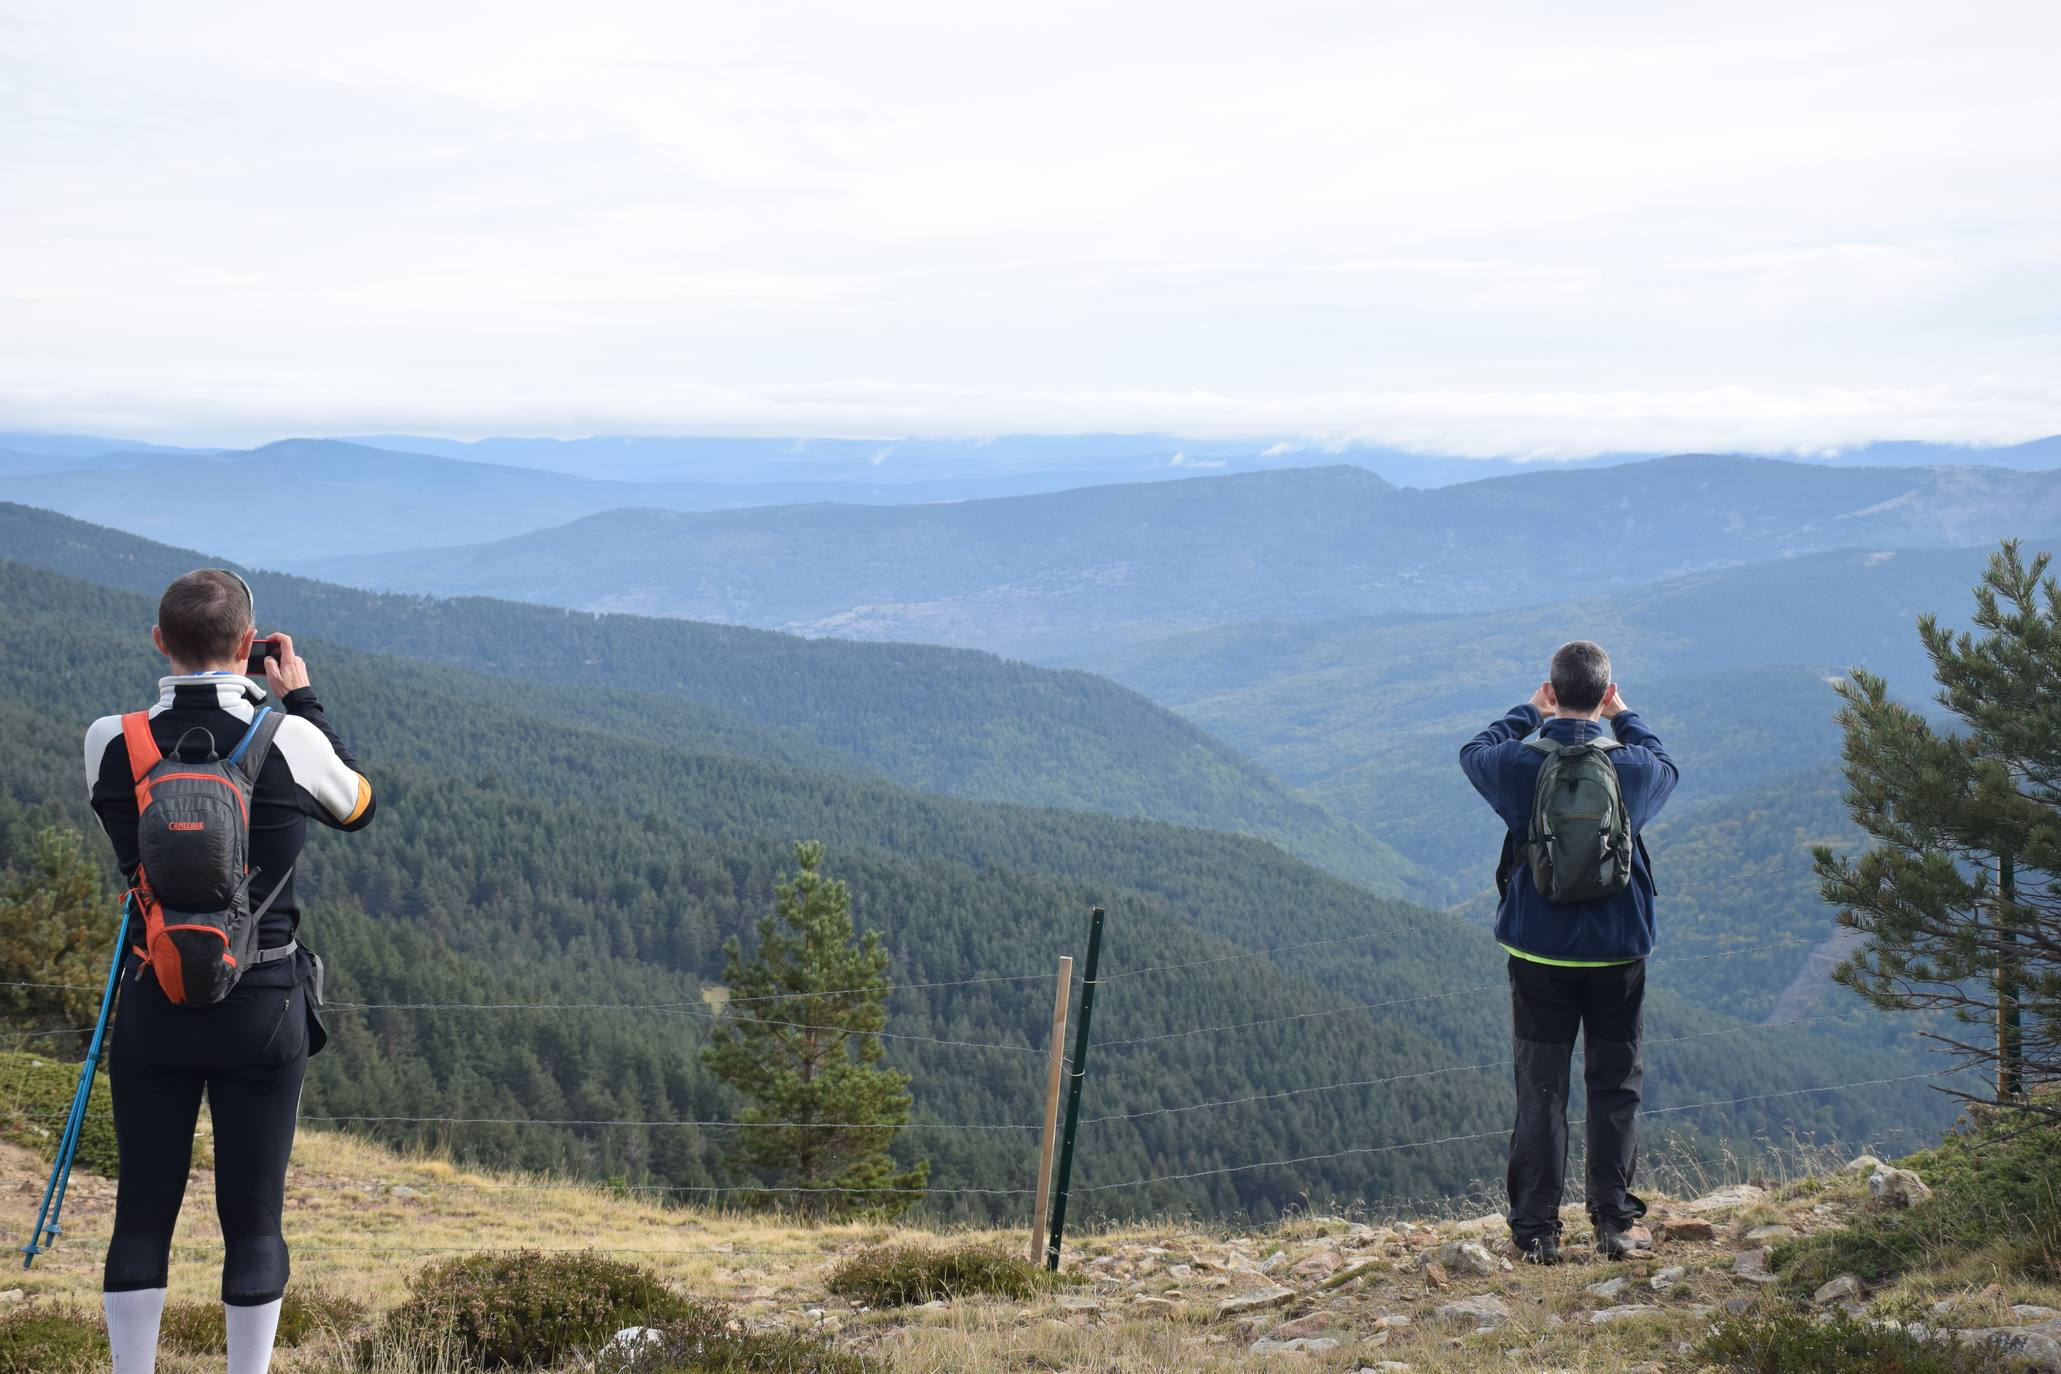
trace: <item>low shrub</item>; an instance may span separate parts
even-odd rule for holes
[[[597,1350],[620,1329],[684,1321],[698,1314],[696,1306],[672,1292],[651,1271],[591,1252],[557,1254],[525,1251],[464,1256],[425,1267],[410,1280],[408,1297],[388,1315],[380,1330],[361,1347],[361,1352],[404,1347],[446,1351],[469,1366],[484,1369],[545,1367],[562,1361],[575,1352]]]
[[[691,1315],[657,1325],[658,1338],[632,1350],[607,1350],[597,1364],[595,1374],[885,1374],[885,1366],[859,1354],[839,1351],[808,1335],[792,1333],[760,1333],[735,1329],[727,1311],[719,1306],[697,1307]]]
[[[1703,1342],[1697,1352],[1707,1367],[1746,1374],[1912,1374],[2000,1374],[2008,1365],[1989,1347],[1920,1339],[1903,1330],[1873,1325],[1842,1314],[1828,1319],[1793,1312],[1723,1321]]]
[[[1873,1283],[1962,1258],[1980,1256],[1989,1269],[2038,1282],[2061,1282],[2061,1189],[2056,1186],[2053,1161],[2061,1152],[2061,1127],[2026,1128],[2023,1122],[1990,1121],[1951,1136],[1938,1147],[1900,1162],[1931,1185],[1934,1196],[1910,1209],[1870,1208],[1853,1217],[1846,1226],[1777,1247],[1775,1268],[1797,1289],[1812,1288],[1847,1272]]]
[[[290,1287],[283,1301],[276,1341],[279,1346],[296,1347],[318,1337],[340,1338],[363,1318],[365,1309],[358,1302],[317,1287]],[[219,1355],[226,1351],[225,1315],[220,1302],[180,1301],[166,1304],[160,1325],[160,1342],[166,1349],[198,1355]]]
[[[0,1109],[0,1138],[34,1151],[46,1162],[52,1161],[76,1090],[80,1063],[25,1053],[0,1053],[0,1101],[9,1105]],[[74,1162],[76,1168],[111,1178],[117,1173],[117,1157],[108,1077],[104,1064],[96,1077]]]
[[[889,1245],[862,1252],[842,1262],[827,1279],[831,1293],[871,1307],[892,1307],[973,1295],[1025,1298],[1049,1291],[1055,1284],[1054,1275],[1018,1255],[990,1246],[970,1245],[941,1249],[912,1245]]]
[[[97,1320],[71,1308],[20,1307],[0,1317],[0,1374],[78,1374],[107,1368],[111,1357],[106,1338]]]

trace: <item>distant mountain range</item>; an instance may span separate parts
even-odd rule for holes
[[[584,608],[754,625],[810,635],[967,645],[1036,661],[1083,662],[1147,640],[1250,620],[1330,620],[1372,614],[1463,612],[1560,600],[1571,585],[1603,590],[1728,566],[1843,548],[1971,547],[2011,533],[2061,528],[2061,474],[1963,468],[1832,468],[1758,459],[1685,456],[1604,469],[1538,472],[1430,490],[1399,489],[1363,469],[1336,466],[927,506],[805,506],[689,514],[649,510],[612,511],[493,543],[410,552],[290,560],[290,567],[330,579],[379,589],[499,596]]]
[[[1039,668],[956,649],[807,640],[749,629],[621,616],[590,616],[516,603],[389,596],[249,570],[264,626],[321,636],[336,643],[545,685],[559,694],[607,693],[588,702],[625,730],[667,735],[682,704],[693,703],[695,729],[722,734],[731,750],[835,772],[882,777],[938,795],[1135,816],[1259,836],[1336,873],[1391,893],[1409,888],[1412,870],[1394,851],[1303,798],[1225,745],[1136,693],[1083,672]],[[175,575],[220,557],[145,540],[38,510],[0,503],[0,556],[153,597]]]
[[[0,496],[158,539],[184,540],[235,512],[241,556],[261,562],[397,550],[496,539],[557,525],[570,518],[628,507],[697,512],[833,501],[853,505],[929,503],[1062,490],[1099,480],[1095,472],[1051,471],[985,474],[896,482],[800,479],[749,483],[603,480],[532,466],[508,466],[390,450],[335,440],[286,440],[254,450],[201,453],[123,450],[71,457],[0,450]]]
[[[1203,473],[1231,474],[1336,463],[1368,468],[1399,486],[1430,487],[1538,471],[1618,466],[1667,455],[1629,452],[1583,458],[1457,457],[1361,443],[1335,444],[1288,436],[1221,441],[1158,434],[1008,435],[972,439],[838,438],[685,436],[495,437],[472,440],[401,434],[340,437],[354,445],[476,463],[563,473],[593,479],[644,483],[703,482],[729,486],[830,483],[867,489],[940,483],[939,494],[912,499],[967,499],[1082,486],[1159,480]],[[2033,470],[2061,467],[2061,435],[2011,445],[1981,446],[1901,441],[1874,443],[1837,453],[1758,455],[1839,467],[1965,465]],[[201,455],[226,451],[223,447],[179,447],[87,435],[0,431],[0,448],[38,459],[36,470],[111,454]],[[862,499],[795,496],[786,499]]]

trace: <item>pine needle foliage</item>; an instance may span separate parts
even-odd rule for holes
[[[734,936],[725,946],[731,1014],[712,1036],[703,1058],[715,1074],[752,1101],[740,1115],[739,1139],[725,1158],[732,1168],[781,1189],[800,1213],[830,1218],[897,1215],[919,1200],[929,1175],[927,1161],[900,1169],[889,1152],[912,1107],[908,1075],[882,1065],[889,957],[876,930],[856,937],[849,888],[823,873],[824,845],[811,840],[794,845],[795,873],[778,883],[776,910],[758,922],[756,951],[748,959]]]
[[[2018,1092],[1984,1094],[1978,1100],[2061,1117],[2041,1088],[2061,1080],[2061,894],[2052,877],[2061,871],[2061,586],[2048,573],[2050,555],[2025,556],[2016,542],[2004,543],[1975,590],[1974,632],[1953,632],[1926,614],[1917,627],[1938,683],[1937,699],[1965,728],[1944,730],[1895,700],[1885,679],[1857,668],[1840,688],[1847,801],[1854,820],[1875,845],[1855,860],[1818,847],[1814,856],[1823,896],[1865,940],[1834,976],[1882,1008],[1950,1013],[1968,1030],[1934,1035],[1968,1068],[1996,1069],[2003,1054],[1999,1014],[2017,1005],[2023,1072]]]

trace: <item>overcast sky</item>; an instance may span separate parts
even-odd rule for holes
[[[54,3],[0,1],[0,425],[222,442],[313,432],[907,434],[1111,430],[1361,439],[1467,454],[1836,447],[1884,437],[2011,442],[2061,430],[2061,5],[2025,4],[1239,4],[745,3]]]

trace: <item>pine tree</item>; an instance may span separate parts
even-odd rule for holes
[[[0,1016],[26,1029],[89,1025],[94,1020],[113,951],[119,909],[79,831],[66,827],[45,827],[33,833],[16,864],[0,875],[0,985]],[[42,1042],[51,1051],[60,1047],[54,1038]]]
[[[717,1075],[753,1101],[739,1117],[738,1142],[727,1155],[731,1167],[756,1173],[770,1186],[839,1191],[796,1192],[797,1209],[816,1216],[895,1215],[914,1204],[928,1178],[927,1161],[901,1171],[888,1153],[912,1106],[908,1075],[882,1066],[888,957],[875,930],[856,940],[847,885],[822,874],[823,844],[803,841],[793,849],[798,871],[777,885],[777,910],[757,923],[758,949],[748,961],[735,937],[725,944],[731,1018],[715,1031],[703,1059]]]
[[[2015,542],[2007,542],[1992,559],[1976,595],[1975,633],[1953,633],[1927,614],[1917,624],[1938,684],[1937,701],[1966,726],[1957,732],[1936,731],[1923,716],[1891,700],[1886,681],[1859,669],[1839,688],[1849,809],[1875,846],[1852,862],[1820,846],[1815,853],[1822,894],[1865,942],[1834,976],[1881,1007],[1951,1013],[1970,1030],[1933,1034],[1967,1065],[1998,1070],[2000,1062],[2022,1057],[2022,1077],[2013,1085],[2008,1068],[1997,1092],[1970,1098],[2061,1116],[2054,1104],[2028,1095],[2061,1077],[2061,897],[2051,876],[2061,872],[2061,595],[2044,553],[2027,562]]]

